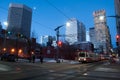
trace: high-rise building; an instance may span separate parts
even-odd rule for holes
[[[106,18],[106,14],[105,10],[99,10],[94,12],[93,13],[94,19],[94,23],[95,29],[93,29],[95,32],[95,40],[97,40],[93,42],[93,43],[95,47],[95,48],[99,49],[100,52],[107,53],[108,52],[110,47],[111,47],[111,38],[109,28],[107,25]]]
[[[86,41],[90,41],[90,38],[89,31],[86,31]]]
[[[13,32],[14,33],[18,33],[22,34],[27,37],[30,38],[31,27],[32,13],[32,9],[22,4],[16,4],[12,3],[9,5],[8,20],[8,26],[7,30]]]
[[[96,41],[95,28],[93,27],[91,28],[89,28],[90,41],[90,42],[94,43],[94,47],[96,47],[97,44]]]
[[[67,22],[71,25],[67,26],[66,27],[66,35],[65,39],[68,43],[69,42],[70,45],[76,43],[74,42],[79,42],[86,41],[86,31],[85,26],[81,21],[80,23],[77,19],[73,18],[71,20],[70,18]]]
[[[41,42],[42,46],[51,46],[53,41],[53,37],[51,36],[45,35],[47,36],[41,36]]]
[[[119,34],[120,36],[120,0],[114,0],[115,6],[116,18],[116,22],[117,34]]]

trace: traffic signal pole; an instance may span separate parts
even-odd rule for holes
[[[120,30],[119,28],[120,28],[120,25],[119,25],[116,27],[117,29],[116,41],[116,45],[117,47],[120,46],[120,31],[119,32],[118,30]],[[106,17],[111,17],[116,18],[116,20],[120,19],[120,16],[116,15],[114,16],[108,16]]]
[[[117,53],[120,57],[120,52],[119,54],[120,50],[120,16],[116,15],[114,16],[106,16],[108,17],[112,17],[116,18],[116,28],[117,32],[116,39]]]
[[[56,61],[57,63],[61,62],[58,60],[59,56],[59,45],[58,45],[60,33],[59,35],[59,29],[65,25],[60,25],[62,26],[58,26],[58,27],[54,29],[56,31],[57,41],[56,39],[57,47],[56,58],[57,58]]]

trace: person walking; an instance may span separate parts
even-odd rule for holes
[[[42,65],[43,62],[43,58],[42,47],[40,49],[40,61]]]
[[[35,63],[35,55],[33,51],[32,54],[32,62]]]

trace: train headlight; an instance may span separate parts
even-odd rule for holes
[[[84,58],[84,61],[86,61],[86,58]]]

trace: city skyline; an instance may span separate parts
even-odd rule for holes
[[[45,35],[50,35],[55,36],[56,34],[54,30],[57,26],[64,24],[65,24],[68,19],[68,18],[64,16],[67,15],[70,18],[77,18],[77,19],[85,24],[87,32],[89,29],[89,28],[94,26],[94,20],[92,15],[95,10],[105,9],[106,11],[106,15],[108,16],[115,15],[114,4],[114,0],[91,0],[83,0],[85,1],[77,0],[76,1],[72,0],[68,1],[68,0],[36,0],[38,1],[30,0],[29,1],[23,0],[1,0],[0,3],[0,12],[2,12],[4,13],[0,13],[1,17],[0,16],[0,21],[5,28],[5,26],[3,24],[4,21],[7,21],[8,9],[8,5],[11,3],[17,3],[24,4],[33,9],[32,22],[32,26],[31,34],[33,31],[37,38],[41,38],[39,37]],[[114,43],[116,42],[115,38],[116,34],[116,30],[115,19],[113,18],[107,18],[107,25],[109,26],[111,35],[112,37],[112,43],[115,47],[116,44]],[[64,34],[65,29],[64,27],[60,29],[60,34]],[[48,2],[48,1],[55,6],[56,7],[51,6]],[[58,9],[64,13],[65,15],[64,15],[57,10]]]

